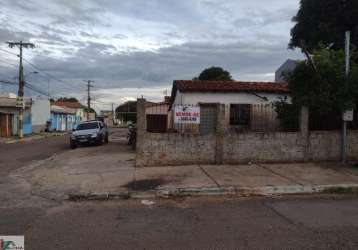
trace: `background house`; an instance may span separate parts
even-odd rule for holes
[[[101,109],[99,117],[98,115],[97,118],[103,121],[106,124],[110,126],[116,125],[117,123],[117,119],[115,117],[114,111],[110,110],[102,110]]]
[[[64,107],[53,105],[51,105],[51,113],[50,117],[51,125],[51,130],[54,131],[68,131],[73,129],[76,125],[76,111],[77,110]]]
[[[286,82],[284,75],[285,72],[289,72],[293,71],[296,67],[298,65],[299,61],[297,60],[288,59],[276,70],[275,75],[275,82]]]
[[[55,101],[51,104],[60,107],[66,108],[68,109],[75,110],[75,123],[77,124],[82,121],[86,121],[87,119],[86,107],[79,102],[61,101]]]
[[[171,125],[172,117],[172,113],[167,111],[169,111],[170,103],[170,96],[165,96],[163,102],[157,103],[150,102],[146,102],[146,109],[147,131],[149,132],[158,133],[162,133],[167,131],[167,130]]]
[[[198,129],[202,133],[208,133],[216,131],[215,125],[217,121],[217,104],[224,104],[225,112],[224,123],[229,127],[240,129],[246,129],[259,131],[264,129],[275,130],[279,125],[276,112],[273,104],[282,99],[286,99],[290,101],[288,85],[283,83],[265,82],[250,82],[228,81],[212,81],[178,80],[173,82],[173,86],[170,101],[170,108],[173,113],[176,106],[200,106],[200,124]]]
[[[115,110],[116,119],[118,120],[119,124],[126,125],[124,124],[131,123],[136,123],[137,117],[137,101],[128,101],[118,106]]]
[[[17,103],[17,99],[16,96],[9,96],[7,97],[0,97],[0,137],[7,137],[14,136],[18,134],[18,117],[20,108]],[[32,101],[28,97],[25,101],[24,120],[24,124],[23,131],[25,135],[32,133],[31,114],[31,109]]]

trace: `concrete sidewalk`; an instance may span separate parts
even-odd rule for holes
[[[316,164],[308,163],[306,164],[263,164],[241,165],[202,165],[167,167],[137,168],[135,172],[136,181],[156,179],[161,181],[162,184],[156,188],[156,194],[160,196],[225,194],[238,195],[263,195],[286,194],[311,193],[319,192],[334,188],[358,188],[358,169],[356,168],[338,166],[331,164]]]
[[[358,168],[347,167],[331,164],[263,164],[241,165],[201,165],[135,168],[133,152],[121,145],[112,142],[109,146],[82,148],[55,156],[50,159],[23,168],[11,174],[11,178],[25,180],[30,184],[32,193],[42,197],[57,200],[67,199],[69,196],[74,199],[97,199],[139,197],[173,196],[194,195],[264,195],[310,193],[321,192],[328,188],[350,187],[358,188]]]

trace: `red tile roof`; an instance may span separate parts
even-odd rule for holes
[[[66,102],[56,101],[52,103],[52,105],[56,105],[57,106],[69,108],[76,109],[85,108],[81,103],[77,102]]]
[[[252,82],[230,81],[209,81],[187,80],[175,80],[173,86],[181,92],[249,92],[282,93],[289,93],[288,84],[284,83],[268,82]]]

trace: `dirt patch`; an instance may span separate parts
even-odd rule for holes
[[[123,186],[131,190],[138,191],[143,191],[152,190],[161,185],[164,184],[164,180],[160,179],[146,179],[142,180],[138,180],[132,181],[125,185]]]

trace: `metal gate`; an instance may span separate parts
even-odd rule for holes
[[[217,114],[217,105],[215,104],[200,104],[200,133],[203,134],[207,134],[214,133],[216,132]]]

